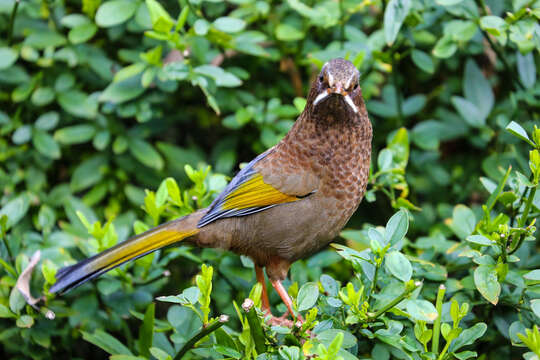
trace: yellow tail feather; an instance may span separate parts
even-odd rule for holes
[[[145,232],[100,253],[78,263],[61,269],[57,272],[56,277],[57,281],[50,289],[50,293],[65,292],[86,282],[126,262],[140,257],[159,249],[178,242],[182,240],[198,233],[199,229],[191,229],[183,230],[181,225],[188,217],[184,217],[161,225]]]

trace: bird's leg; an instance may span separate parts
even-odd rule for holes
[[[262,268],[256,265],[255,264],[255,269],[257,281],[258,282],[262,285],[262,309],[266,315],[272,315],[270,308],[269,300],[267,291],[266,282],[265,276]]]
[[[286,306],[289,313],[294,317],[294,312],[292,306],[292,300],[283,286],[280,280],[271,280],[272,285],[279,295],[282,300]],[[297,319],[302,322],[304,321],[302,317],[298,314]]]

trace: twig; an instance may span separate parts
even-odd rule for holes
[[[344,11],[343,4],[343,0],[339,0],[340,18],[342,19],[340,28],[340,32],[341,48],[343,51],[345,48],[345,24],[347,20],[346,21]]]
[[[397,76],[398,76],[396,69],[396,64],[395,57],[394,55],[396,51],[392,49],[391,55],[390,53],[391,58],[392,76],[392,80],[395,92],[397,112],[399,124],[400,126],[403,124],[403,120],[402,101],[400,94],[400,92],[398,86],[398,80]]]
[[[0,219],[0,224],[1,228],[0,231],[0,237],[1,237],[8,254],[8,260],[11,265],[15,268],[15,265],[13,255],[8,243],[7,238],[6,223],[7,225],[7,216],[3,215]]]
[[[294,90],[296,96],[301,97],[303,96],[303,89],[301,77],[298,69],[294,61],[289,57],[281,60],[280,65],[280,71],[288,73],[290,77]]]
[[[525,224],[527,220],[532,204],[532,202],[535,196],[537,186],[535,186],[530,189],[525,208],[518,222],[518,227],[523,227]]]
[[[367,299],[368,305],[370,301],[375,290],[378,276],[378,272],[381,265],[382,267],[382,260],[380,264],[375,264],[375,270],[369,293]]]
[[[386,312],[398,304],[407,297],[418,287],[423,283],[419,282],[413,283],[411,279],[410,283],[407,283],[405,290],[397,297],[389,303],[375,313],[368,313],[368,321],[373,321]]]
[[[13,32],[14,24],[16,13],[17,12],[20,1],[21,0],[15,0],[14,6],[13,6],[10,18],[9,28],[8,35],[8,46],[10,46],[12,42],[13,36]]]
[[[226,315],[221,315],[219,318],[214,320],[205,327],[204,327],[183,346],[173,360],[178,360],[182,359],[185,354],[194,347],[197,342],[218,329],[222,326],[229,321],[229,317]]]
[[[242,308],[246,313],[246,315],[250,329],[251,336],[254,342],[255,348],[258,354],[262,354],[266,351],[265,340],[263,330],[261,326],[260,321],[255,309],[253,300],[248,298],[243,301]]]
[[[499,47],[494,43],[486,32],[482,30],[480,30],[485,39],[486,39],[499,58],[500,58],[507,72],[511,74],[515,73],[512,69],[510,65],[505,56]],[[489,15],[489,12],[484,0],[475,0],[478,7],[480,7],[481,11],[484,16]],[[525,86],[518,81],[514,80],[513,81],[520,90],[525,90]]]
[[[441,284],[438,291],[436,301],[436,308],[438,316],[435,320],[433,327],[432,350],[431,348],[432,353],[438,354],[439,348],[440,329],[442,317],[442,308],[444,296],[446,290],[445,285]]]

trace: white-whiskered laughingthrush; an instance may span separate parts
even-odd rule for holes
[[[286,136],[275,146],[258,156],[240,171],[209,207],[159,226],[119,244],[99,254],[58,271],[56,283],[51,287],[50,292],[65,292],[122,264],[169,245],[184,241],[203,247],[220,248],[248,256],[254,261],[257,279],[263,286],[262,307],[269,314],[270,310],[262,267],[266,268],[267,276],[292,315],[292,302],[282,284],[292,263],[325,247],[340,231],[357,208],[365,192],[370,164],[372,130],[359,85],[359,73],[352,63],[343,59],[335,59],[326,63],[311,87],[304,110]]]

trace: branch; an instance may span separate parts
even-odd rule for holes
[[[21,0],[15,0],[14,6],[13,6],[11,14],[10,19],[8,34],[8,45],[9,47],[12,43],[13,31],[15,18],[18,8],[20,1]]]
[[[183,346],[173,360],[181,360],[186,353],[194,347],[197,342],[207,336],[221,327],[230,320],[227,315],[222,315],[217,319],[215,319],[211,322],[205,327],[204,327]]]

